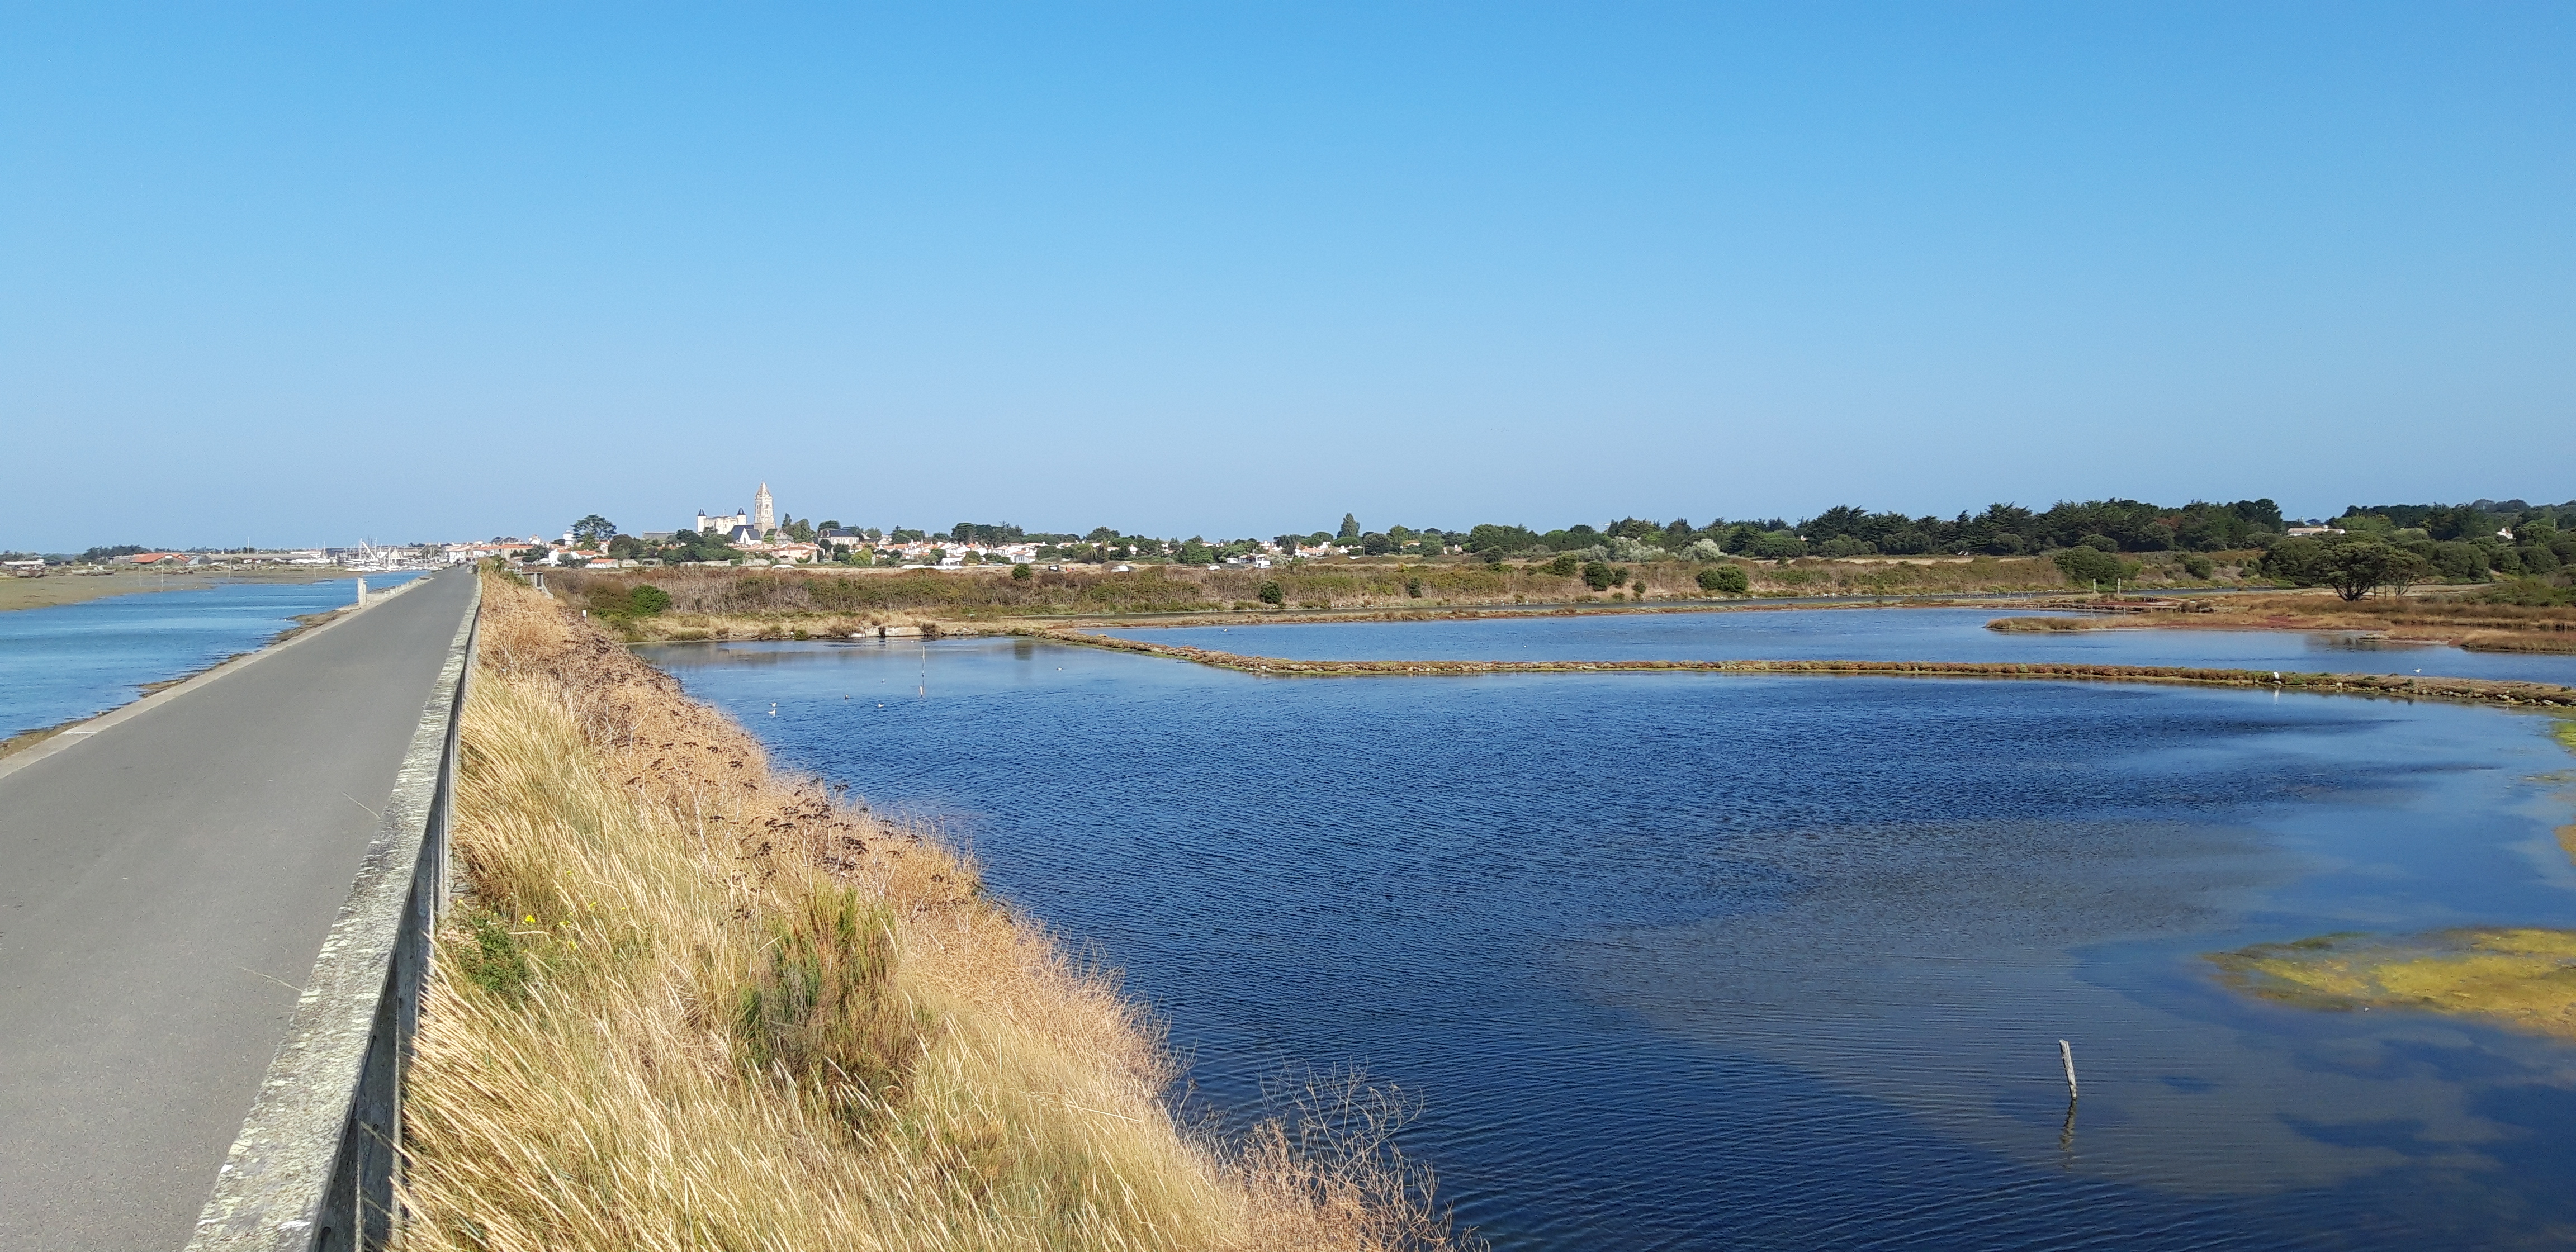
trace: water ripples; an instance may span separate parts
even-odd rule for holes
[[[2415,929],[2473,921],[2576,926],[2576,887],[2548,832],[2564,810],[2537,776],[2568,764],[2532,721],[2485,710],[2260,693],[2067,684],[1634,675],[1279,681],[1090,650],[968,640],[917,648],[808,644],[660,648],[652,657],[768,739],[779,756],[969,839],[997,891],[1124,970],[1193,1058],[1197,1100],[1240,1114],[1283,1067],[1354,1065],[1423,1098],[1405,1148],[1435,1165],[1461,1216],[1505,1248],[2507,1247],[2576,1229],[2576,1165],[2558,1130],[2576,1110],[2569,1049],[2458,1022],[2395,1014],[2316,1014],[2236,998],[2210,980],[2202,952],[2341,929]],[[2086,1094],[2070,1128],[2056,1039],[2073,1039]]]

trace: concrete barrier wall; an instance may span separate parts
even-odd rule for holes
[[[188,1252],[349,1252],[386,1246],[397,1224],[394,1195],[400,1169],[401,1096],[423,989],[432,968],[436,927],[450,887],[449,831],[460,719],[474,656],[481,596],[478,584],[473,605],[456,634],[357,879],[326,939],[288,1030],[199,1221]]]

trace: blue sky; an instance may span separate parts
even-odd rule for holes
[[[2299,515],[2389,500],[2576,496],[2576,8],[2566,5],[2207,5],[1347,6],[10,6],[0,10],[0,397],[8,504],[0,547],[392,540],[553,531],[594,510],[636,531],[743,504],[764,478],[790,514],[941,528],[961,519],[1213,536],[1313,530],[1355,510],[1369,526],[1809,514],[1839,502],[1943,514],[2000,500],[2273,496]]]

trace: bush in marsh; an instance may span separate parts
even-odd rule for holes
[[[1728,564],[1700,570],[1694,580],[1703,591],[1724,594],[1745,594],[1750,588],[1750,579],[1744,569],[1736,565]]]

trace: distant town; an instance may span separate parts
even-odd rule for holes
[[[1128,535],[1104,526],[1084,534],[1029,532],[1014,524],[960,522],[943,532],[901,527],[866,527],[783,514],[766,483],[761,483],[749,508],[726,513],[696,512],[681,529],[626,532],[605,516],[588,515],[554,538],[535,535],[442,546],[416,554],[423,563],[449,564],[496,558],[527,566],[610,568],[667,565],[907,567],[940,570],[1072,562],[1181,564],[1265,568],[1289,559],[1392,554],[1434,556],[1457,549],[1445,532],[1395,527],[1385,534],[1360,534],[1355,519],[1346,518],[1343,532],[1225,540]]]
[[[1549,530],[1489,523],[1463,528],[1365,527],[1349,513],[1333,531],[1226,539],[1125,534],[1104,525],[1081,534],[1029,532],[1014,524],[959,522],[943,532],[897,526],[878,528],[787,514],[763,482],[747,507],[720,514],[697,509],[680,528],[629,532],[601,514],[587,514],[556,536],[302,549],[99,547],[77,554],[0,553],[0,568],[21,577],[134,569],[321,567],[361,571],[429,568],[494,559],[532,567],[825,566],[967,570],[995,566],[1086,564],[1122,569],[1142,564],[1261,568],[1320,559],[1477,557],[1489,561],[1575,554],[1586,560],[1620,561],[2050,555],[2177,553],[2251,551],[2311,564],[2317,551],[2373,545],[2430,581],[2480,581],[2492,576],[2547,575],[2576,560],[2576,505],[2481,499],[2467,503],[2353,506],[2334,519],[2288,519],[2271,499],[2166,506],[2121,499],[2058,503],[2044,512],[2003,503],[1947,518],[1839,507],[1793,523],[1783,518],[1662,522],[1634,517]]]

